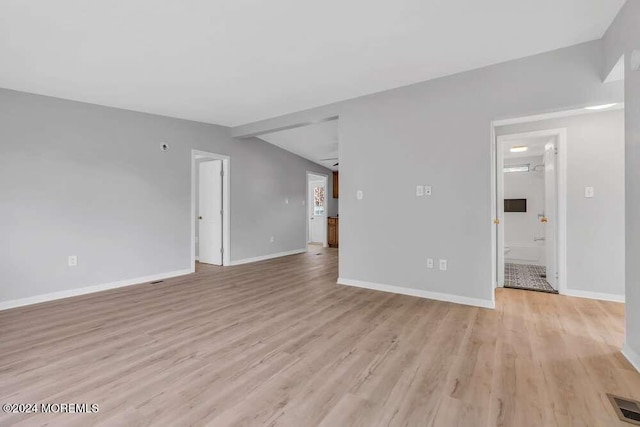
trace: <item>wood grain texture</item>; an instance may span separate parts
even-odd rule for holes
[[[145,284],[0,312],[0,402],[99,403],[100,411],[94,414],[0,414],[1,425],[104,426],[182,425],[383,426],[622,426],[606,397],[606,392],[640,399],[640,376],[619,352],[623,338],[624,305],[533,292],[498,289],[496,311],[337,285],[337,250],[315,248],[314,252],[234,267],[198,266],[198,273],[153,285]]]

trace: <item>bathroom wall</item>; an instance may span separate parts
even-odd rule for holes
[[[504,218],[505,242],[505,247],[510,249],[505,255],[505,262],[524,264],[545,265],[545,254],[544,241],[534,241],[535,238],[544,237],[544,228],[538,217],[544,212],[544,169],[539,167],[537,171],[533,171],[534,166],[543,164],[543,156],[531,156],[504,160],[505,166],[512,165],[530,164],[531,172],[513,172],[504,174],[504,199],[527,199],[527,212],[505,212]]]

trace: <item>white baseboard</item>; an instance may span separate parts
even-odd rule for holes
[[[192,273],[191,269],[185,269],[170,272],[114,282],[86,287],[66,290],[47,294],[43,294],[30,297],[0,302],[0,310],[4,310],[24,306],[76,296],[117,288],[171,278]]]
[[[450,302],[459,304],[479,307],[491,309],[495,309],[495,302],[491,300],[486,300],[448,294],[434,292],[417,289],[396,286],[362,281],[343,278],[338,278],[337,283],[343,285],[351,286],[386,292],[412,296],[435,300]]]
[[[640,372],[640,355],[633,350],[625,343],[622,349],[622,353],[625,358],[629,361],[636,370]]]
[[[304,249],[298,249],[290,251],[275,253],[251,258],[236,260],[232,260],[230,264],[232,266],[256,262],[275,258],[292,255],[308,252],[306,248]]]
[[[623,295],[611,294],[594,292],[577,290],[567,289],[563,291],[562,295],[591,299],[601,300],[608,301],[624,303],[625,301],[625,296]]]

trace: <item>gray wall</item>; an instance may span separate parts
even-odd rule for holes
[[[549,129],[567,128],[567,289],[617,295],[621,296],[625,294],[625,172],[625,160],[624,111],[618,110],[500,127],[496,129],[496,135],[503,135]],[[595,198],[584,198],[584,186],[594,186]]]
[[[0,255],[0,301],[10,300],[190,268],[191,148],[231,156],[231,259],[235,260],[305,248],[305,214],[304,205],[307,170],[331,175],[329,170],[257,139],[232,139],[228,128],[5,90],[0,90]],[[67,268],[67,255],[78,255],[78,267]],[[172,146],[169,152],[162,152],[158,147],[164,140]],[[274,243],[268,242],[271,235],[277,237]],[[289,197],[292,203],[285,205],[284,198]]]
[[[490,124],[492,120],[574,108],[595,103],[621,101],[623,96],[621,83],[602,85],[601,77],[603,47],[600,40],[357,99],[336,105],[340,115],[341,225],[340,277],[456,295],[489,301],[493,299],[491,248],[491,211]],[[449,259],[448,271],[428,270],[425,263],[428,257]],[[433,185],[433,196],[418,198],[414,196],[417,183]],[[358,202],[355,196],[358,189],[364,190],[365,198]]]
[[[625,53],[625,133],[626,167],[625,171],[626,189],[626,344],[639,358],[640,352],[640,262],[640,199],[640,147],[640,72],[630,70],[630,59],[632,50],[640,48],[640,0],[629,0],[625,5],[605,35],[604,40],[605,53],[607,58],[603,74],[607,74],[609,69],[616,63],[621,54]],[[640,364],[640,359],[635,361]]]
[[[240,163],[232,160],[231,202],[232,208],[232,260],[251,258],[266,254],[306,248],[306,224],[307,220],[306,203],[306,171],[328,175],[328,184],[330,189],[332,184],[332,175],[331,171],[284,150],[280,149],[257,138],[236,139],[236,144],[249,143]],[[333,198],[328,198],[328,208],[335,210]],[[275,237],[274,243],[269,243],[270,235]],[[285,204],[285,198],[289,198],[289,204]],[[236,168],[240,168],[236,176]]]

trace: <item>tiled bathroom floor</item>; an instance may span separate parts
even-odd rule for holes
[[[552,293],[559,293],[551,287],[543,276],[546,272],[546,268],[543,266],[505,263],[505,280],[504,287]]]

